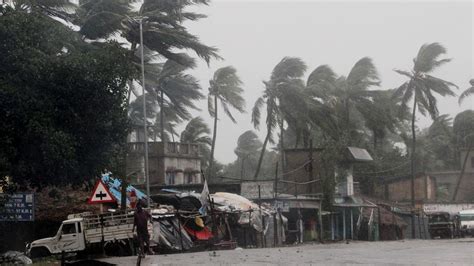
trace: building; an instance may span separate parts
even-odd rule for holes
[[[157,185],[202,184],[201,171],[201,153],[199,144],[194,144],[174,142],[160,142],[150,141],[148,144],[148,164],[150,184]],[[142,184],[145,182],[144,173],[144,153],[145,145],[143,141],[143,137],[138,133],[129,139],[127,150],[126,167],[126,173],[135,173],[136,178],[131,182],[135,184]]]
[[[387,178],[381,178],[378,183],[375,187],[375,191],[376,197],[393,202],[405,203],[411,203],[411,176],[401,176],[403,177]],[[415,200],[418,202],[436,202],[437,190],[436,179],[429,175],[419,174],[415,179]]]

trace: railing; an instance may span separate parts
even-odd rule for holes
[[[176,155],[193,156],[197,157],[201,155],[200,153],[199,144],[193,144],[173,142],[164,142],[166,143],[158,142],[148,142],[148,149],[150,154],[167,155]],[[136,153],[143,153],[145,148],[144,142],[128,142],[128,148],[129,152]]]

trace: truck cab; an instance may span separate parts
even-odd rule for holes
[[[459,213],[461,232],[463,236],[468,235],[474,236],[474,210],[462,210],[464,211],[460,211]]]
[[[47,238],[36,240],[27,245],[26,253],[32,258],[46,256],[50,254],[60,254],[63,252],[74,252],[81,251],[85,249],[85,241],[83,225],[83,218],[74,218],[67,220],[63,221],[58,231],[55,236]]]

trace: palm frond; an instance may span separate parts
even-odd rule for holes
[[[208,100],[208,111],[210,115],[210,116],[214,118],[215,116],[215,112],[214,103],[212,97],[216,97],[215,95],[213,96],[210,93],[207,98]]]
[[[307,67],[305,63],[299,58],[293,57],[284,57],[275,67],[272,72],[271,76],[271,80],[286,78],[299,78],[304,75],[304,71],[305,72]]]
[[[465,98],[470,96],[470,95],[474,94],[474,80],[471,80],[471,85],[473,85],[473,86],[465,90],[459,97],[459,104],[461,104]]]
[[[251,121],[255,128],[258,129],[260,124],[261,110],[262,107],[265,102],[263,98],[264,97],[259,97],[256,101],[252,110]]]
[[[414,60],[414,72],[428,73],[432,71],[443,64],[449,62],[451,59],[439,59],[440,55],[446,54],[447,51],[445,47],[439,43],[434,43],[426,44],[422,45],[419,51],[417,56]]]
[[[365,57],[356,62],[356,63],[351,70],[347,78],[347,83],[350,88],[360,90],[365,90],[372,86],[379,86],[380,82],[376,68],[372,61],[369,57]]]

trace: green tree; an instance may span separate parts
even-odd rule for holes
[[[254,180],[258,178],[263,159],[268,142],[274,143],[273,135],[275,130],[280,127],[280,155],[282,155],[284,145],[283,134],[285,120],[289,124],[295,124],[297,120],[303,118],[297,116],[306,114],[301,109],[305,108],[305,101],[303,96],[304,84],[301,78],[306,70],[306,65],[301,59],[292,57],[285,57],[277,64],[273,70],[269,81],[264,81],[265,88],[262,96],[257,99],[252,110],[252,123],[257,130],[260,126],[261,110],[266,104],[266,120],[265,122],[267,131],[254,176]]]
[[[126,80],[135,73],[128,63],[126,51],[116,43],[104,43],[102,47],[94,47],[82,41],[79,35],[59,22],[44,15],[33,12],[12,11],[7,8],[3,10],[0,16],[0,102],[1,141],[0,158],[2,175],[8,175],[16,182],[26,185],[35,185],[69,183],[80,183],[96,176],[105,169],[110,169],[111,164],[123,151],[125,138],[128,132],[127,115],[124,104],[126,92]]]
[[[256,168],[255,161],[258,157],[258,153],[262,147],[262,144],[255,132],[248,130],[240,135],[237,142],[237,146],[234,150],[234,153],[238,156],[237,160],[240,161],[240,178],[242,179],[244,178],[245,170],[249,172]]]
[[[467,97],[468,97],[473,94],[474,94],[474,79],[471,79],[470,82],[471,87],[465,90],[459,97],[459,103],[461,104],[463,100]]]
[[[159,71],[152,74],[148,79],[152,81],[148,83],[155,93],[160,106],[159,110],[159,120],[160,138],[163,142],[165,139],[165,125],[166,123],[165,116],[169,116],[177,122],[191,119],[192,117],[188,110],[189,108],[197,110],[198,109],[194,103],[195,101],[203,98],[201,91],[200,93],[201,88],[196,79],[191,75],[184,73],[187,69],[187,67],[172,60],[167,60]],[[194,61],[188,57],[188,62]],[[187,57],[185,54],[183,57]]]
[[[158,80],[153,74],[157,75],[158,71],[152,69],[157,66],[156,59],[162,57],[173,61],[186,67],[194,66],[189,57],[178,51],[191,50],[208,63],[213,58],[219,58],[216,48],[202,44],[198,37],[190,33],[183,25],[190,21],[196,21],[207,16],[189,11],[189,7],[195,5],[208,4],[209,0],[181,1],[160,1],[146,0],[141,3],[138,11],[134,11],[129,0],[82,0],[77,12],[77,18],[74,22],[80,26],[80,33],[89,39],[98,40],[112,37],[116,34],[121,34],[130,44],[130,63],[140,67],[140,21],[142,19],[144,51],[147,58],[147,66],[150,70],[146,74],[146,82],[152,82]],[[138,96],[134,89],[134,83],[129,81],[129,90]]]
[[[463,160],[461,171],[452,199],[454,201],[456,200],[458,191],[465,171],[468,159],[474,145],[474,110],[467,110],[458,114],[455,118],[453,128],[459,150],[466,149],[466,154],[464,158],[460,158]]]
[[[439,43],[433,43],[429,44],[424,44],[420,49],[414,61],[414,65],[412,71],[394,70],[409,79],[399,87],[395,92],[393,97],[402,97],[402,108],[407,109],[407,104],[413,99],[412,117],[411,122],[412,137],[411,154],[411,173],[412,177],[411,184],[411,193],[413,207],[415,204],[415,198],[414,183],[416,167],[415,165],[416,151],[416,136],[415,127],[417,110],[423,115],[429,114],[433,119],[437,117],[438,113],[436,94],[443,96],[455,96],[451,88],[457,86],[452,83],[430,75],[430,73],[442,65],[450,61],[450,59],[440,59],[440,56],[446,53],[446,49]]]
[[[205,168],[208,167],[209,161],[210,152],[210,148],[212,141],[210,137],[210,130],[208,125],[204,121],[201,117],[195,117],[188,122],[185,128],[181,134],[180,139],[181,143],[196,143],[200,145],[202,159],[201,160],[201,168]]]
[[[218,106],[218,102],[220,102],[224,113],[230,118],[232,122],[237,123],[231,112],[231,107],[241,113],[245,112],[245,101],[242,96],[243,89],[242,88],[242,83],[239,77],[238,77],[236,69],[231,66],[227,66],[219,69],[214,73],[214,77],[210,80],[210,84],[208,98],[208,110],[210,114],[214,119],[214,126],[209,164],[209,172],[208,176],[212,179],[213,177],[211,174],[214,161],[215,144],[217,136]]]

